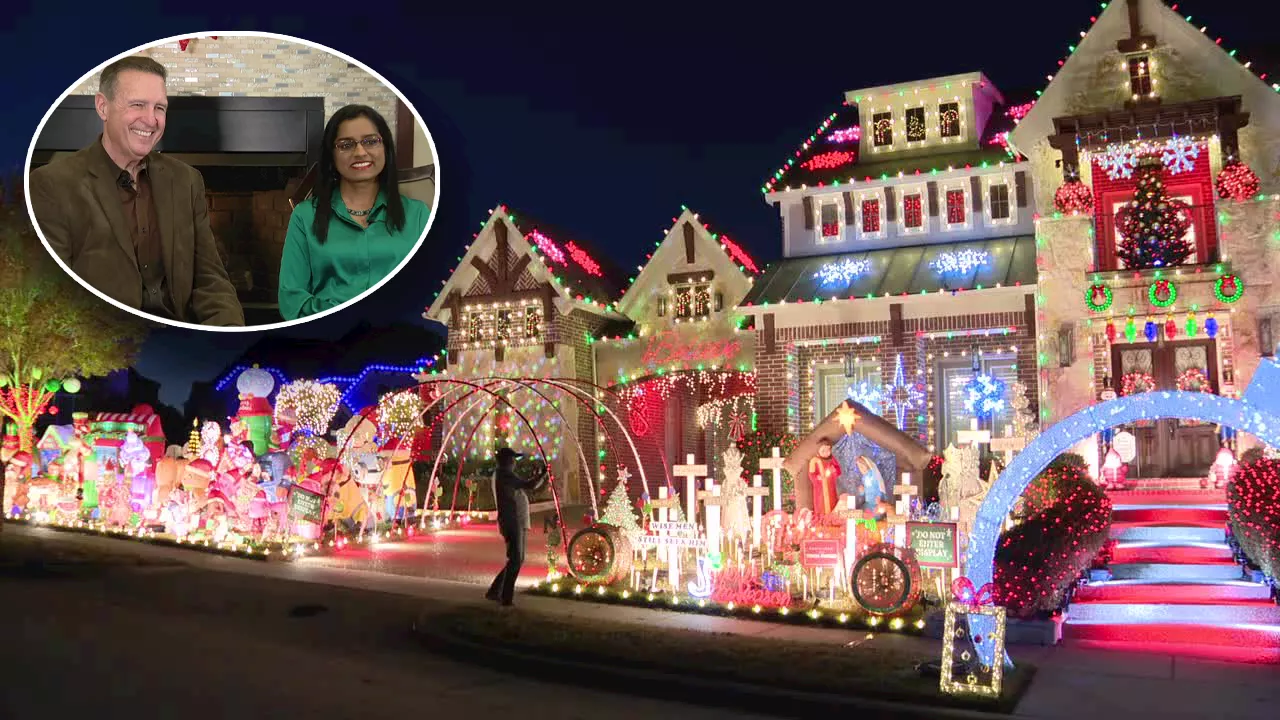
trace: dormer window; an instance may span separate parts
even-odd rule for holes
[[[883,112],[879,113],[875,113],[872,118],[873,136],[873,142],[875,147],[885,147],[893,145],[893,121],[891,112]]]
[[[919,229],[923,227],[923,196],[918,193],[905,195],[903,198],[903,223],[905,228],[910,229]]]
[[[1005,220],[1010,219],[1009,189],[1007,184],[992,184],[988,191],[988,204],[991,220]]]
[[[925,118],[925,109],[922,107],[908,108],[905,113],[906,129],[906,140],[909,142],[921,142],[926,140],[927,134]]]
[[[515,324],[513,321],[513,315],[514,311],[509,309],[500,309],[497,314],[497,323],[496,334],[498,339],[507,339],[513,337],[515,333]]]
[[[961,189],[948,189],[945,194],[946,210],[946,219],[948,225],[965,225],[966,219],[965,191]]]
[[[961,136],[960,121],[960,108],[958,102],[939,103],[939,127],[941,138],[952,138]]]
[[[542,328],[542,315],[541,308],[535,305],[531,305],[525,307],[524,318],[524,338],[536,338],[541,334]]]
[[[675,287],[675,318],[679,321],[704,319],[710,317],[712,306],[712,291],[709,283],[698,283]]]
[[[881,232],[881,202],[879,198],[873,198],[869,199],[864,199],[861,203],[861,219],[862,233],[867,234],[873,234]]]
[[[478,342],[482,339],[483,333],[483,315],[479,312],[471,312],[466,315],[466,337],[468,342]]]
[[[1127,62],[1128,68],[1130,92],[1134,100],[1147,97],[1154,96],[1154,90],[1151,72],[1150,57],[1145,54],[1128,58]]]
[[[840,203],[833,201],[823,201],[819,207],[820,229],[819,244],[839,242],[841,229],[841,214]]]

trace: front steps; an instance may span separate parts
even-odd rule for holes
[[[1246,579],[1242,568],[1234,562],[1224,534],[1227,517],[1225,497],[1218,501],[1197,486],[1175,491],[1178,482],[1191,485],[1186,479],[1160,484],[1157,490],[1110,491],[1113,502],[1112,538],[1116,541],[1109,569],[1111,578],[1088,583],[1076,589],[1063,626],[1063,642],[1074,646],[1172,654],[1236,662],[1280,663],[1280,607],[1272,600],[1270,587]]]

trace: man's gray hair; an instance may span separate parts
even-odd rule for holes
[[[167,71],[161,63],[147,56],[129,56],[116,61],[104,68],[100,75],[99,90],[107,99],[114,100],[115,93],[119,74],[126,71],[138,71],[153,74],[167,81]]]

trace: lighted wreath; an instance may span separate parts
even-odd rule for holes
[[[1178,294],[1176,286],[1170,280],[1157,280],[1150,285],[1148,289],[1148,298],[1150,303],[1155,306],[1163,308],[1168,307],[1176,301]]]
[[[1218,278],[1215,282],[1214,287],[1214,293],[1216,298],[1221,302],[1229,304],[1237,301],[1242,297],[1244,290],[1244,283],[1239,277],[1233,274],[1229,274]]]
[[[1136,393],[1149,392],[1156,389],[1155,381],[1152,375],[1144,372],[1133,372],[1123,375],[1121,382],[1121,396],[1128,396]]]
[[[1094,312],[1101,312],[1105,311],[1111,307],[1114,299],[1113,292],[1108,286],[1100,284],[1092,284],[1086,292],[1086,303],[1089,309]]]
[[[1195,367],[1190,367],[1181,373],[1176,380],[1176,386],[1179,391],[1188,392],[1200,392],[1209,393],[1213,391],[1208,377],[1202,369]]]
[[[1228,162],[1220,172],[1216,180],[1217,191],[1221,198],[1241,201],[1256,196],[1259,190],[1259,180],[1256,174],[1245,164],[1236,160]]]
[[[1092,190],[1077,178],[1066,182],[1056,190],[1054,200],[1055,209],[1060,213],[1069,214],[1091,214],[1094,207],[1094,196]]]

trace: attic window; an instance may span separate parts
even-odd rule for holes
[[[820,207],[821,232],[819,242],[824,243],[837,242],[840,237],[841,223],[839,203],[833,202],[824,202]]]
[[[683,285],[675,288],[675,316],[678,321],[704,319],[710,316],[712,304],[712,294],[709,282],[689,285]]]
[[[515,327],[513,320],[513,311],[509,309],[500,309],[497,314],[497,330],[496,334],[499,339],[504,339],[511,338],[514,334]]]
[[[467,314],[466,319],[466,337],[468,342],[477,342],[482,339],[484,318],[480,312],[472,312]]]
[[[923,215],[922,196],[919,194],[906,195],[903,199],[903,220],[905,228],[914,229],[923,227]]]
[[[998,220],[1009,219],[1010,215],[1009,194],[1009,189],[1007,184],[994,184],[989,187],[989,203],[988,203],[991,219]]]
[[[862,233],[878,233],[881,229],[881,220],[880,199],[868,199],[861,202]]]
[[[542,315],[541,308],[535,305],[530,305],[525,307],[524,318],[524,338],[536,338],[541,334],[542,328]]]
[[[891,111],[873,114],[873,142],[876,147],[892,146],[893,142],[893,123]]]
[[[966,221],[965,192],[960,189],[948,189],[945,194],[947,217],[947,223],[950,225],[963,225]]]
[[[1154,96],[1153,85],[1151,75],[1150,59],[1148,55],[1131,56],[1127,61],[1129,76],[1130,91],[1134,100],[1145,97]]]
[[[907,109],[905,114],[906,126],[906,138],[908,142],[921,142],[925,140],[927,136],[925,120],[925,109],[921,107]]]
[[[960,137],[960,123],[959,102],[948,102],[939,104],[939,127],[941,137],[945,138]]]

